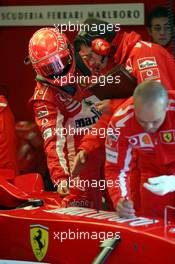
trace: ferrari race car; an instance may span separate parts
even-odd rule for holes
[[[112,264],[116,263],[135,264],[145,264],[152,263],[167,264],[174,263],[175,255],[175,223],[169,221],[168,212],[174,208],[168,207],[165,210],[165,219],[154,219],[143,217],[137,217],[130,219],[120,218],[115,212],[109,211],[101,211],[91,208],[91,204],[84,192],[80,190],[72,188],[70,195],[65,198],[60,198],[57,193],[44,191],[40,175],[36,174],[27,174],[13,178],[12,176],[0,177],[0,232],[1,236],[0,253],[0,263],[40,263],[63,264]]]

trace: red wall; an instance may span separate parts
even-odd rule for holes
[[[9,102],[17,120],[22,120],[31,119],[32,115],[30,110],[27,108],[27,104],[28,100],[32,95],[34,89],[35,83],[34,79],[36,74],[33,71],[31,66],[24,66],[23,61],[28,51],[28,42],[31,36],[39,27],[0,27],[0,53],[1,67],[0,84],[3,84],[7,86],[9,93]],[[59,1],[47,0],[43,1],[25,0],[27,1],[19,0],[14,1],[12,0],[1,0],[1,6],[22,5],[41,5],[47,5],[58,4]],[[164,5],[166,2],[166,0],[153,0],[155,1],[147,0],[143,1],[133,0],[121,0],[119,1],[111,0],[110,3],[137,3],[144,2],[145,6],[145,15],[151,9],[157,5]],[[144,39],[148,39],[148,35],[144,26],[128,26],[123,28],[128,31],[134,30],[141,34]],[[76,4],[83,2],[80,0],[73,0],[67,1],[60,0],[59,4]],[[86,1],[86,4],[109,3],[107,0],[92,0],[90,1]],[[68,35],[72,40],[73,35]]]

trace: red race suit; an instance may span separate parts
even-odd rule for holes
[[[37,82],[34,94],[31,100],[35,115],[35,120],[42,134],[44,141],[44,146],[47,157],[47,161],[52,181],[55,186],[63,179],[67,179],[71,175],[71,171],[76,153],[81,139],[97,121],[101,114],[96,108],[94,104],[95,102],[100,101],[94,96],[89,96],[80,102],[75,100],[72,98],[61,93],[61,89],[50,85]],[[101,158],[104,161],[105,154],[104,150],[99,149],[97,152],[88,159],[87,165],[80,175],[81,179],[100,179]]]
[[[106,157],[105,172],[106,180],[114,182],[109,188],[109,193],[115,208],[116,208],[118,202],[121,197],[132,199],[129,185],[130,177],[130,167],[134,148],[137,150],[139,159],[138,162],[141,176],[140,177],[140,189],[138,195],[140,198],[140,212],[142,215],[157,216],[162,216],[164,207],[167,205],[175,206],[175,194],[174,192],[161,196],[156,195],[147,190],[143,187],[143,183],[147,182],[147,178],[165,175],[175,175],[175,157],[174,153],[175,143],[175,93],[171,91],[169,94],[169,104],[167,110],[165,121],[157,131],[153,134],[145,132],[136,120],[134,111],[133,98],[129,98],[114,114],[110,122],[108,129],[110,129],[110,134],[107,135],[106,142]]]

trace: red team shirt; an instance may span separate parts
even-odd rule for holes
[[[106,179],[116,181],[117,179],[118,186],[113,186],[108,189],[115,208],[116,208],[119,198],[123,197],[127,198],[131,198],[129,183],[130,177],[130,168],[133,152],[133,148],[137,150],[139,162],[139,169],[141,174],[140,191],[138,194],[141,203],[140,212],[147,215],[162,215],[164,206],[168,204],[171,205],[175,205],[175,194],[171,193],[164,196],[158,196],[151,193],[143,187],[143,183],[147,181],[148,178],[164,175],[171,175],[175,174],[175,92],[169,92],[169,102],[165,120],[161,127],[154,133],[147,133],[139,124],[136,119],[134,111],[133,98],[129,98],[114,114],[110,122],[109,127],[112,131],[110,135],[107,136],[106,141],[106,160],[105,171]]]

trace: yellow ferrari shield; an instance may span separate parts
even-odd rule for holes
[[[44,226],[40,225],[30,225],[30,240],[33,252],[37,260],[40,261],[44,258],[47,252],[48,248],[49,237],[48,232],[48,228]]]
[[[166,142],[171,142],[172,140],[172,133],[168,132],[167,132],[163,134],[163,138],[165,141]]]

